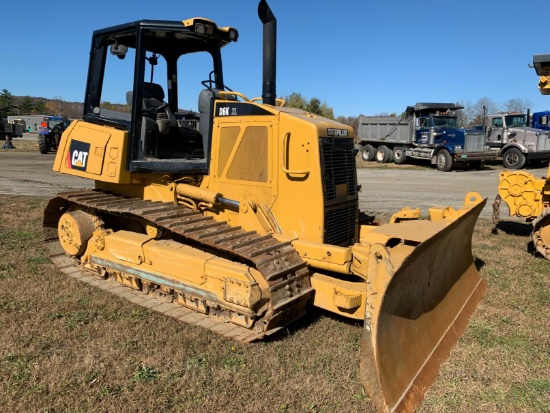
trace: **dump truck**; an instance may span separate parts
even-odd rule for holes
[[[408,158],[425,160],[435,164],[438,170],[446,172],[451,170],[454,163],[466,163],[477,169],[482,169],[486,161],[495,159],[495,155],[486,144],[483,131],[472,129],[467,130],[458,126],[458,120],[455,112],[464,107],[451,103],[418,103],[413,106],[408,106],[402,117],[388,116],[360,116],[358,126],[358,142],[363,161],[375,161],[383,163],[393,161],[397,164],[405,163]]]
[[[363,322],[359,369],[362,382],[379,411],[411,410],[419,404],[488,287],[474,266],[471,243],[475,222],[486,201],[475,193],[467,193],[462,208],[431,208],[429,220],[420,220],[420,211],[407,208],[397,212],[388,224],[376,226],[358,209],[358,190],[353,128],[302,110],[287,107],[276,96],[276,18],[265,0],[260,0],[257,13],[263,25],[263,76],[261,97],[251,99],[234,89],[228,89],[222,68],[222,48],[239,40],[237,28],[221,27],[204,17],[177,21],[142,20],[97,30],[93,33],[82,120],[74,120],[62,135],[53,166],[54,171],[95,180],[95,189],[65,192],[50,200],[44,212],[45,245],[53,262],[62,272],[151,309],[244,343],[270,336],[318,306],[342,317]],[[130,88],[126,94],[129,112],[116,111],[102,105],[121,92],[125,84]],[[198,98],[197,111],[182,108]],[[207,79],[192,83],[195,71]],[[196,65],[193,71],[184,69],[190,64]]]
[[[528,222],[532,222],[533,227],[531,237],[535,249],[546,259],[550,259],[550,165],[546,177],[537,178],[532,174],[526,171],[516,171],[512,172],[506,171],[500,173],[500,179],[498,189],[498,193],[493,204],[493,220],[496,229],[500,219],[500,209],[501,201],[504,200],[509,210],[509,216],[523,218]]]
[[[550,156],[550,131],[547,131],[526,126],[527,122],[527,115],[522,113],[504,112],[487,116],[487,124],[485,128],[487,140],[487,144],[501,157],[504,167],[510,169],[522,169],[528,161],[547,161]]]

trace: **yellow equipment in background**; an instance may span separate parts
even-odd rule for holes
[[[494,211],[493,216],[493,220],[496,226],[499,220],[499,210],[501,200],[504,200],[509,209],[509,216],[521,217],[533,223],[533,230],[531,236],[532,240],[537,251],[541,253],[543,257],[550,259],[550,165],[549,167],[547,177],[538,179],[527,171],[503,172],[500,173],[500,181],[498,189],[498,194],[493,204]]]
[[[225,86],[220,49],[238,39],[238,30],[201,18],[178,21],[143,20],[93,32],[83,120],[74,121],[62,135],[53,170],[95,180],[95,189],[62,193],[50,201],[43,216],[46,245],[54,263],[65,273],[180,320],[193,323],[244,343],[271,335],[304,314],[311,305],[364,322],[359,375],[379,411],[411,411],[421,400],[487,289],[473,262],[471,243],[475,222],[485,203],[477,193],[467,194],[463,208],[431,208],[429,220],[418,220],[419,212],[407,208],[396,214],[389,225],[361,225],[364,219],[358,208],[358,191],[353,128],[297,109],[287,108],[275,95],[275,48],[276,20],[265,0],[259,1],[258,14],[264,26],[264,62],[262,98],[251,99]],[[126,104],[115,104],[117,90],[127,85]],[[182,109],[198,99],[198,112]]]
[[[538,86],[541,93],[541,94],[545,95],[549,95],[550,93],[550,76],[540,76],[539,78],[539,82]]]

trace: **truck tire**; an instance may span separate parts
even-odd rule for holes
[[[384,145],[380,145],[376,150],[376,161],[380,163],[386,163],[390,161],[392,155],[392,151],[386,146]]]
[[[436,158],[436,166],[439,171],[446,172],[450,171],[452,167],[452,163],[453,163],[452,157],[448,151],[444,149],[442,149],[437,153]]]
[[[47,154],[48,152],[48,146],[47,144],[45,135],[41,134],[39,134],[38,139],[38,144],[39,150],[41,154]]]
[[[368,162],[373,161],[375,158],[375,149],[372,145],[368,144],[362,147],[361,154],[363,161]]]
[[[524,154],[520,150],[516,148],[511,148],[505,152],[503,156],[503,164],[505,168],[512,169],[519,169],[523,168],[526,162],[526,158]]]
[[[403,164],[405,163],[407,159],[404,146],[403,147],[398,146],[393,149],[393,160],[395,164]]]

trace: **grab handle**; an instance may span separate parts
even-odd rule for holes
[[[290,139],[291,134],[292,133],[288,132],[284,135],[283,139],[282,162],[282,169],[286,174],[309,175],[311,171],[305,171],[293,170],[287,169],[288,157],[289,148],[288,147],[288,143]]]

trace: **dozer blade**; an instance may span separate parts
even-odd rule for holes
[[[413,240],[407,250],[407,240],[399,245],[378,243],[371,246],[367,284],[367,307],[361,347],[360,377],[376,408],[381,412],[411,411],[422,402],[426,391],[436,378],[440,366],[463,333],[470,317],[485,293],[487,286],[474,265],[472,253],[472,236],[477,217],[486,203],[478,194],[475,202],[468,203],[453,216],[436,222],[426,221],[413,221],[384,225],[373,231],[386,235],[390,239],[416,239],[417,246]]]

